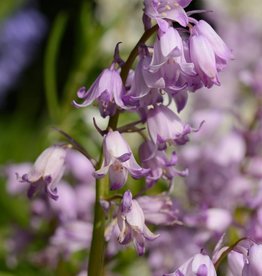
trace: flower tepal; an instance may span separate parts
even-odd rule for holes
[[[144,169],[138,165],[127,142],[124,139],[121,134],[117,131],[111,131],[104,137],[103,148],[103,152],[104,158],[103,163],[101,168],[95,172],[95,177],[98,178],[102,177],[106,174],[109,173],[110,186],[112,190],[120,189],[125,183],[127,181],[128,171],[134,179],[140,178],[148,174],[149,169]]]
[[[22,175],[22,181],[25,182],[30,183],[30,186],[28,190],[28,197],[31,198],[38,192],[44,189],[47,194],[54,200],[58,199],[56,184],[60,181],[64,171],[64,163],[66,155],[66,149],[61,146],[51,146],[42,152],[40,156],[36,160],[32,169],[29,173]]]

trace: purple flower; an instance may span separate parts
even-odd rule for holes
[[[84,86],[78,90],[77,95],[80,99],[84,99],[84,101],[81,105],[73,101],[73,104],[77,107],[84,107],[90,105],[93,101],[97,100],[99,105],[100,112],[102,117],[111,116],[115,114],[117,107],[126,108],[122,100],[122,97],[125,92],[125,89],[121,78],[119,72],[115,68],[115,63],[112,63],[111,67],[103,70],[99,76],[89,89],[90,90],[86,90]]]
[[[170,274],[164,274],[164,276],[189,276],[193,275],[200,276],[217,276],[216,271],[214,266],[209,256],[199,253],[194,256],[181,266],[174,272]]]
[[[2,104],[4,94],[17,83],[23,71],[31,62],[34,58],[42,40],[46,33],[47,29],[47,21],[42,14],[32,7],[27,7],[31,5],[28,3],[26,8],[19,9],[16,11],[9,17],[5,20],[1,19],[0,26],[0,98],[0,104]]]
[[[204,36],[200,35],[192,35],[190,38],[190,53],[191,59],[195,66],[195,69],[205,86],[209,88],[213,86],[213,84],[220,85],[220,83],[218,79],[218,74],[216,64],[215,55],[213,50],[209,42]]]
[[[131,107],[135,109],[135,111],[139,112],[143,121],[146,117],[147,106],[162,102],[164,97],[160,93],[160,88],[165,88],[165,82],[161,75],[157,72],[149,72],[149,66],[151,62],[152,57],[150,55],[148,50],[146,46],[141,46],[139,49],[139,56],[140,58],[135,70],[132,74],[129,74],[128,83],[130,87],[127,93],[124,97],[124,101],[126,105]]]
[[[146,175],[149,171],[148,169],[144,169],[138,165],[135,159],[129,146],[122,136],[118,131],[111,131],[104,137],[103,148],[104,160],[101,168],[95,172],[95,177],[99,178],[104,176],[105,174],[109,173],[110,186],[112,190],[120,189],[124,185],[127,180],[128,172],[135,178],[140,178]]]
[[[195,76],[194,66],[191,62],[187,62],[186,57],[184,51],[184,43],[180,34],[175,28],[169,27],[166,32],[163,33],[160,29],[158,32],[158,37],[154,44],[154,49],[152,61],[149,67],[150,71],[154,72],[159,69],[162,69],[162,75],[164,78],[166,83],[166,87],[170,87],[171,90],[179,90],[183,89],[185,85],[180,84],[180,88],[178,85],[180,74],[191,76]]]
[[[193,131],[198,131],[198,129],[194,130],[188,124],[184,125],[178,116],[172,111],[167,107],[163,105],[158,105],[148,111],[147,126],[150,137],[154,143],[158,145],[158,150],[162,150],[166,148],[166,142],[173,144],[175,143],[181,145],[185,144],[189,140],[188,135]]]
[[[219,233],[219,234],[225,232],[230,225],[232,221],[232,217],[229,211],[221,208],[209,208],[209,209],[201,211],[197,214],[192,214],[186,217],[185,218],[185,223],[188,225],[192,226],[203,227],[212,232]]]
[[[178,222],[178,217],[177,219],[178,211],[174,206],[172,201],[171,198],[166,195],[159,195],[157,196],[146,196],[138,197],[137,200],[144,213],[145,219],[147,222],[156,225],[171,225],[177,222]]]
[[[184,9],[185,7],[189,5],[192,0],[145,0],[144,3],[145,7],[144,11],[146,15],[152,19],[156,20],[161,30],[166,31],[170,23],[168,22],[174,21],[178,22],[182,26],[186,27],[188,23],[188,17]]]
[[[210,44],[214,52],[216,60],[216,63],[218,71],[222,70],[227,64],[229,60],[233,59],[233,55],[232,52],[221,38],[215,31],[206,21],[202,20],[200,20],[194,27],[192,31],[194,33],[204,36]]]
[[[60,180],[63,174],[64,170],[64,163],[66,155],[66,149],[61,146],[51,146],[42,152],[35,162],[33,167],[30,172],[22,176],[22,181],[25,182],[30,183],[30,186],[28,190],[28,197],[31,198],[38,192],[44,189],[46,192],[52,199],[57,200],[58,198],[56,185]]]
[[[213,86],[213,84],[220,85],[218,78],[218,72],[222,70],[227,64],[230,59],[232,59],[232,54],[231,52],[224,42],[207,22],[200,20],[191,30],[191,35],[189,41],[190,57],[195,66],[195,69],[205,86],[209,88]]]
[[[118,238],[119,243],[126,244],[133,240],[136,249],[139,255],[143,255],[145,252],[145,240],[149,240],[151,241],[157,238],[160,235],[153,234],[150,230],[145,224],[145,219],[143,211],[139,204],[136,200],[132,199],[132,195],[130,191],[126,191],[123,196],[123,198],[118,212],[117,219],[117,223],[120,231]]]
[[[147,188],[153,185],[161,178],[165,179],[171,182],[176,175],[185,176],[188,174],[188,170],[180,171],[173,167],[177,164],[177,156],[175,152],[173,152],[171,158],[168,158],[167,154],[163,151],[158,151],[155,145],[152,141],[146,141],[141,145],[139,149],[139,153],[140,159],[144,168],[150,168],[150,173],[146,177]]]

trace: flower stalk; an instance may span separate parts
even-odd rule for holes
[[[105,225],[105,217],[104,212],[100,204],[100,200],[106,197],[108,193],[109,186],[107,178],[97,179],[96,188],[96,200],[95,204],[93,230],[91,246],[89,254],[88,273],[89,276],[104,276],[104,258],[106,246],[104,237]],[[155,32],[159,27],[156,25],[144,32],[140,39],[136,45],[131,52],[127,60],[123,66],[121,72],[121,77],[123,84],[125,84],[129,71],[138,54],[138,50],[139,46],[147,41]],[[107,130],[108,132],[109,128],[116,131],[119,117],[119,111],[117,110],[115,114],[109,119]],[[98,164],[96,170],[101,166],[103,152],[101,147],[100,161]]]

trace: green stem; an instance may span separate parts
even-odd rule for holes
[[[94,218],[92,239],[90,251],[89,255],[88,274],[90,276],[104,276],[104,268],[105,242],[104,238],[105,226],[105,219],[104,212],[100,204],[100,199],[106,197],[108,192],[108,182],[106,178],[97,181],[96,188],[96,194],[95,211]],[[125,83],[130,69],[138,54],[139,45],[145,43],[157,29],[159,27],[155,26],[145,32],[140,39],[134,48],[131,52],[125,64],[122,68],[121,72],[121,76],[123,83]],[[117,111],[114,116],[110,117],[107,129],[108,130],[110,129],[115,130],[117,127],[119,116],[119,111]],[[103,155],[102,148],[101,151],[100,160],[98,164],[97,169],[101,166]]]
[[[107,190],[108,190],[106,178],[104,178],[97,181],[96,188],[96,194],[95,211],[93,229],[93,233],[91,245],[89,258],[88,275],[91,276],[104,276],[104,267],[105,245],[104,235],[105,229],[105,219],[104,212],[100,204],[100,198],[107,196]]]
[[[54,23],[54,26],[49,37],[45,56],[44,69],[44,75],[45,89],[47,104],[49,112],[50,118],[51,116],[52,121],[57,122],[59,119],[60,113],[58,101],[57,85],[56,80],[56,62],[62,38],[64,33],[65,27],[67,20],[67,15],[62,11],[57,17]]]
[[[140,45],[146,42],[158,29],[158,25],[156,25],[144,32],[144,33],[139,40],[136,45],[131,52],[127,60],[122,68],[121,72],[121,76],[123,83],[125,83],[128,76],[129,71],[136,58],[138,54],[138,50]]]

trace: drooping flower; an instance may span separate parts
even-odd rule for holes
[[[154,44],[154,50],[152,60],[148,69],[149,73],[153,74],[159,79],[164,79],[164,86],[161,87],[164,91],[168,93],[169,97],[174,99],[177,106],[178,112],[182,110],[185,106],[187,101],[187,90],[194,91],[202,85],[196,85],[197,72],[194,69],[194,65],[189,58],[186,57],[185,49],[186,42],[182,38],[179,32],[174,27],[169,27],[166,32],[158,31],[158,36]]]
[[[154,143],[158,145],[158,150],[162,150],[166,148],[166,142],[173,144],[175,143],[181,145],[185,144],[189,140],[188,135],[193,131],[198,131],[198,129],[193,129],[187,124],[183,124],[179,117],[170,109],[163,105],[158,105],[148,111],[147,124],[148,130],[150,137]]]
[[[226,44],[210,25],[205,21],[204,20],[200,20],[193,28],[192,32],[201,35],[205,37],[210,44],[214,52],[216,60],[216,64],[218,71],[221,71],[233,57],[232,51],[230,50]]]
[[[205,86],[209,88],[213,86],[213,84],[220,85],[218,78],[218,72],[222,70],[227,64],[229,60],[233,58],[232,53],[223,41],[209,24],[203,20],[199,20],[191,30],[191,34],[189,39],[189,43],[190,57],[195,66],[195,69]]]
[[[145,220],[149,223],[156,225],[171,225],[177,222],[178,222],[178,209],[176,209],[171,199],[171,198],[166,195],[159,195],[157,196],[145,196],[139,197],[138,196],[137,201],[142,209],[145,217]]]
[[[178,175],[182,176],[186,176],[188,173],[188,169],[180,171],[174,167],[177,163],[177,156],[175,152],[173,152],[171,158],[168,158],[167,154],[163,151],[158,150],[155,145],[152,141],[146,141],[141,145],[139,149],[139,153],[140,159],[144,168],[150,168],[150,173],[146,177],[146,181],[147,187],[151,187],[153,185],[161,178],[165,179],[171,182],[174,177]]]
[[[168,90],[175,91],[179,91],[186,88],[186,84],[187,80],[186,77],[195,76],[196,74],[193,63],[187,61],[184,51],[184,42],[178,30],[172,27],[169,27],[166,32],[158,31],[158,36],[154,44],[154,50],[153,54],[152,61],[149,68],[150,71],[154,72],[161,69],[161,74],[165,81],[165,90],[170,89]]]
[[[113,62],[110,68],[104,69],[96,80],[88,90],[84,87],[80,88],[77,93],[77,95],[80,99],[84,99],[84,102],[82,104],[78,104],[75,100],[73,103],[76,107],[85,107],[93,103],[96,99],[99,105],[100,112],[102,117],[111,116],[115,114],[117,107],[125,108],[122,98],[125,92],[125,89],[120,76],[119,71],[115,69],[115,63]]]
[[[95,177],[99,178],[104,176],[105,174],[109,173],[110,186],[112,190],[120,189],[124,185],[126,181],[128,176],[128,172],[136,179],[145,176],[149,171],[148,169],[144,169],[138,165],[129,146],[122,136],[118,131],[111,131],[104,137],[103,148],[104,160],[101,168],[95,172]]]
[[[31,198],[37,193],[44,189],[48,196],[55,200],[58,198],[56,185],[60,180],[63,174],[64,170],[64,163],[66,155],[66,149],[61,146],[56,145],[48,148],[42,152],[35,162],[33,167],[29,173],[23,175],[21,181],[26,182],[30,184],[28,191],[28,197]]]
[[[152,19],[156,20],[161,30],[165,31],[168,27],[172,21],[178,22],[180,25],[186,27],[188,23],[188,17],[184,9],[184,8],[188,6],[192,0],[145,0],[144,3],[145,7],[144,11],[146,15]]]
[[[157,90],[160,97],[159,89],[165,87],[165,82],[161,75],[157,72],[149,72],[149,68],[152,58],[147,47],[145,45],[139,47],[139,61],[134,72],[132,77],[132,81],[128,80],[130,84],[130,88],[128,92],[124,98],[125,103],[129,104],[129,105],[138,107],[142,107],[140,100],[145,98],[147,95],[153,91]],[[143,107],[146,108],[146,106]]]
[[[213,50],[209,42],[204,36],[200,35],[192,35],[190,38],[190,53],[191,59],[195,66],[195,69],[201,79],[206,87],[210,88],[213,84],[220,85],[220,83],[218,79],[218,74],[216,64],[215,55]]]
[[[119,243],[123,244],[127,244],[131,241],[133,241],[136,249],[139,255],[143,255],[145,252],[145,240],[149,240],[151,241],[157,238],[160,235],[153,234],[150,230],[145,223],[145,219],[143,211],[138,202],[134,199],[132,199],[132,195],[130,191],[126,191],[123,196],[123,198],[118,212],[117,219],[117,223],[120,231],[118,238]]]
[[[164,274],[164,276],[191,276],[195,275],[200,276],[216,276],[217,274],[214,266],[209,256],[200,253],[198,254],[197,254],[191,258],[177,269],[175,272],[168,274]]]

